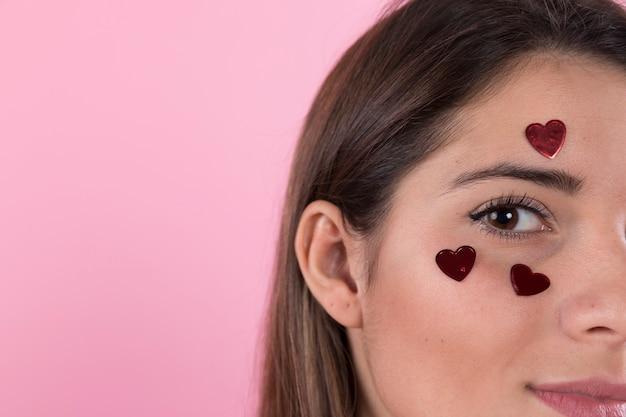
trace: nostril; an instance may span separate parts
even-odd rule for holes
[[[604,326],[597,326],[592,328],[591,328],[587,331],[592,332],[607,331],[611,332],[611,329],[608,328]]]

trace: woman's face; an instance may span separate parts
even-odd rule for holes
[[[595,376],[626,380],[626,72],[578,58],[531,63],[492,97],[463,110],[463,126],[456,141],[431,156],[412,171],[399,185],[382,237],[371,291],[357,295],[362,318],[361,327],[347,327],[362,393],[361,416],[425,417],[544,417],[561,415],[538,399],[525,385],[575,380]],[[545,123],[553,118],[562,120],[568,129],[563,147],[553,160],[543,156],[529,145],[523,130],[532,122]],[[477,254],[473,268],[463,281],[452,280],[440,270],[434,258],[441,249],[454,250],[463,245],[473,246]],[[469,172],[487,169],[501,163],[517,164],[531,170],[558,170],[563,175],[545,174],[537,180],[496,176],[455,186],[454,179]],[[550,288],[533,296],[517,296],[510,281],[510,267],[520,262],[550,278]],[[469,216],[487,207],[490,200],[509,195],[530,199],[546,216],[521,206],[498,210],[475,221]],[[570,182],[565,174],[583,180]]]

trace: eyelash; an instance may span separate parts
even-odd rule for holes
[[[507,240],[516,239],[528,238],[532,235],[543,233],[543,231],[535,232],[514,232],[501,230],[487,224],[481,220],[486,215],[499,210],[515,208],[523,208],[540,216],[542,220],[546,221],[554,219],[551,214],[542,204],[537,202],[533,197],[527,197],[526,192],[522,197],[512,194],[504,195],[494,199],[490,200],[485,208],[477,212],[472,212],[468,213],[468,217],[473,221],[478,223],[487,234],[494,234],[499,238]],[[552,228],[548,225],[549,230]]]

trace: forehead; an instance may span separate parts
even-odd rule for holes
[[[505,161],[515,162],[540,168],[562,169],[587,177],[615,178],[614,186],[625,182],[626,169],[626,71],[588,58],[578,57],[540,55],[522,64],[518,70],[493,90],[492,94],[471,103],[460,110],[459,117],[460,122],[453,141],[440,153],[435,153],[432,163],[438,164],[437,170],[443,174],[439,180],[448,182],[453,175]],[[554,159],[548,159],[537,152],[526,139],[525,130],[530,123],[545,123],[552,119],[559,119],[565,123],[567,130],[564,146]],[[626,192],[626,183],[620,192]],[[444,186],[442,181],[437,187]]]

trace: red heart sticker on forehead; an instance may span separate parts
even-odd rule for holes
[[[564,143],[566,130],[565,125],[562,121],[554,119],[547,122],[545,126],[540,123],[533,123],[527,126],[525,133],[528,140],[533,147],[535,149],[544,156],[551,159],[554,158],[561,149]]]

